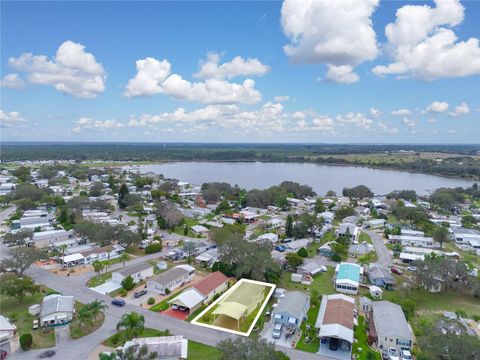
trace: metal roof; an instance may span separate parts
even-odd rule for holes
[[[309,296],[303,292],[297,291],[291,291],[285,293],[278,303],[273,312],[274,313],[285,313],[294,318],[301,320],[305,306],[309,300]]]
[[[53,294],[48,296],[44,297],[41,308],[40,317],[48,316],[58,312],[73,312],[74,306],[74,296],[65,296],[57,294]]]
[[[409,326],[402,310],[401,306],[387,301],[372,302],[373,319],[376,331],[379,337],[394,336],[404,339],[413,340],[413,334]]]

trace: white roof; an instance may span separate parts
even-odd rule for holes
[[[204,299],[203,295],[200,294],[196,289],[192,288],[190,288],[177,296],[173,299],[168,301],[169,305],[171,303],[176,303],[180,302],[190,309],[195,307],[203,301]]]
[[[2,315],[0,315],[0,331],[9,331],[16,330],[16,326],[12,324]]]
[[[405,260],[409,260],[413,261],[418,260],[424,260],[424,256],[422,255],[413,254],[405,253],[402,252],[399,257],[400,259]]]
[[[68,255],[63,257],[63,262],[66,263],[74,261],[76,261],[84,259],[84,257],[83,255],[79,253],[75,253],[75,254]]]

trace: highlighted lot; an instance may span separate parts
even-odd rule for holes
[[[203,311],[192,321],[192,324],[211,328],[243,336],[249,336],[264,309],[276,286],[272,284],[246,279],[242,279]]]

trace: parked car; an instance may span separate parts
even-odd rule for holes
[[[32,325],[32,329],[34,330],[39,328],[39,320],[35,319],[37,320],[33,320]]]
[[[55,355],[55,351],[53,350],[48,350],[44,352],[39,355],[39,358],[50,358],[54,356]]]
[[[396,348],[392,347],[390,347],[388,351],[389,359],[390,360],[400,360],[400,359],[397,352]]]
[[[391,272],[397,274],[397,275],[401,275],[403,274],[401,270],[395,267],[391,267]]]
[[[137,298],[138,298],[146,294],[147,294],[147,290],[143,289],[141,290],[139,290],[134,293],[134,297]]]
[[[410,351],[407,349],[401,349],[401,356],[402,360],[413,360],[413,358]]]
[[[5,360],[7,358],[8,354],[8,352],[4,350],[0,350],[0,360]]]
[[[122,299],[113,299],[111,303],[111,304],[116,306],[123,307],[125,305],[125,301]]]
[[[276,324],[272,332],[272,337],[276,339],[279,339],[281,337],[282,331],[282,324]]]
[[[329,349],[333,351],[336,351],[338,349],[339,345],[339,340],[340,339],[336,338],[331,337],[329,343]]]
[[[417,268],[414,266],[408,266],[406,269],[409,271],[413,272],[417,271]]]
[[[276,250],[280,252],[284,252],[286,249],[286,247],[282,245],[277,245],[275,246],[275,250]]]

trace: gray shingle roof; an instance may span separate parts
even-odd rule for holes
[[[285,293],[284,297],[279,301],[273,313],[285,313],[296,318],[296,319],[300,319],[303,314],[304,307],[309,298],[308,294],[298,291],[291,291]]]
[[[150,280],[156,282],[164,286],[168,285],[168,284],[176,279],[188,274],[188,271],[182,268],[175,267],[159,275],[152,279]]]

